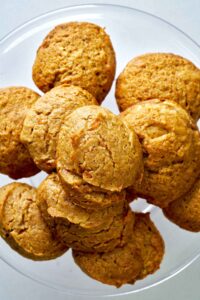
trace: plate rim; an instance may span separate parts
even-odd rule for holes
[[[195,39],[191,38],[190,35],[178,27],[166,20],[160,17],[149,12],[128,6],[124,5],[113,4],[105,3],[98,3],[100,4],[94,3],[88,3],[86,4],[74,5],[64,6],[60,8],[53,10],[49,10],[30,19],[20,24],[15,28],[11,30],[0,39],[0,44],[2,44],[13,35],[25,27],[41,19],[47,15],[53,15],[57,13],[61,12],[65,10],[72,10],[81,8],[86,7],[84,8],[99,7],[103,7],[103,6],[120,8],[138,12],[142,14],[147,15],[159,20],[164,23],[168,25],[176,30],[187,38],[193,43],[200,49],[200,44],[197,43]]]

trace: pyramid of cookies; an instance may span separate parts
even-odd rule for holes
[[[160,233],[151,219],[149,214],[134,212],[129,203],[141,197],[150,203],[163,209],[164,216],[182,228],[196,232],[200,232],[200,134],[196,123],[200,117],[200,71],[193,63],[182,57],[167,53],[154,53],[142,55],[132,59],[117,78],[115,95],[120,112],[117,116],[101,105],[112,85],[115,76],[116,66],[115,54],[110,38],[102,28],[95,24],[82,22],[71,22],[56,26],[45,38],[38,49],[32,71],[33,81],[44,94],[40,95],[31,89],[24,87],[8,87],[0,89],[0,172],[14,179],[33,176],[41,171],[47,172],[46,178],[35,188],[24,183],[14,182],[0,188],[0,235],[17,252],[27,258],[35,260],[45,260],[54,259],[62,255],[70,248],[75,262],[87,275],[103,283],[119,287],[124,284],[131,284],[155,272],[160,267],[164,254],[164,242]]]

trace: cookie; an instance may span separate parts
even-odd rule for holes
[[[84,228],[72,223],[66,221],[66,219],[60,218],[56,218],[56,226],[57,234],[58,238],[64,242],[67,246],[80,251],[87,252],[108,252],[112,250],[116,247],[121,247],[127,243],[132,233],[132,229],[134,224],[134,216],[130,210],[126,206],[121,208],[121,212],[117,214],[111,219],[103,227],[99,228]]]
[[[14,179],[25,177],[29,177],[34,175],[39,172],[38,168],[35,165],[28,151],[25,147],[20,140],[20,135],[22,128],[24,119],[28,111],[33,103],[39,98],[38,94],[28,88],[24,87],[8,87],[0,89],[0,153],[1,157],[0,162],[0,172],[9,176]]]
[[[139,275],[142,269],[143,263],[141,258],[138,254],[136,248],[133,244],[128,244],[123,247],[116,247],[113,251],[106,253],[86,253],[74,250],[73,251],[73,257],[77,265],[89,276],[103,283],[116,286],[118,288],[124,284],[129,283],[133,284]]]
[[[63,181],[69,184],[69,177],[65,174],[70,174],[74,175],[83,182],[81,185],[88,184],[106,191],[115,192],[120,192],[125,188],[134,184],[139,175],[141,166],[142,158],[141,146],[135,133],[118,117],[105,108],[97,106],[86,106],[77,109],[65,118],[60,131],[57,148],[57,170]]]
[[[174,201],[167,207],[163,210],[164,213],[166,217],[180,227],[187,230],[194,232],[199,232],[200,230],[200,178],[198,178],[198,179],[194,185],[189,192],[188,191],[185,195]]]
[[[119,202],[124,201],[126,196],[126,192],[124,188],[121,192],[111,192],[107,190],[90,185],[92,184],[87,184],[81,177],[63,169],[60,172],[60,180],[62,181],[62,185],[66,192],[70,194],[70,200],[75,204],[85,209],[90,210],[96,210],[98,211],[116,204]]]
[[[68,86],[63,85],[54,88],[36,101],[31,108],[25,118],[20,138],[22,142],[26,145],[36,165],[42,170],[49,172],[56,168],[55,158],[56,154],[57,137],[62,123],[63,117],[71,112],[80,106],[98,104],[94,97],[86,91],[79,87],[75,86]]]
[[[105,253],[85,253],[77,250],[73,250],[73,257],[78,266],[89,276],[101,282],[119,287],[124,284],[129,283],[133,284],[136,280],[141,279],[155,272],[159,267],[163,258],[164,252],[164,242],[159,232],[151,220],[150,219],[149,214],[136,213],[135,216],[135,223],[132,229],[132,234],[126,244],[121,247],[117,247],[112,251]]]
[[[61,242],[52,238],[52,235],[49,228],[42,217],[40,212],[36,204],[36,190],[27,184],[19,183],[12,183],[1,188],[0,189],[0,234],[9,245],[20,254],[28,258],[35,260],[47,260],[56,258],[66,252],[68,248]]]
[[[56,26],[45,38],[38,50],[33,67],[32,73],[33,79],[38,88],[45,92],[49,91],[52,88],[64,83],[79,86],[85,89],[95,97],[99,103],[101,103],[109,91],[111,87],[115,74],[116,64],[115,55],[111,41],[104,29],[95,24],[84,22],[70,22]]]
[[[37,203],[40,209],[44,216],[50,223],[54,222],[55,218],[61,218],[71,223],[76,224],[83,228],[89,229],[92,228],[92,229],[96,228],[101,229],[107,224],[111,224],[113,220],[113,217],[119,213],[121,213],[124,205],[124,198],[119,201],[111,206],[97,210],[87,210],[77,205],[72,203],[70,195],[70,191],[64,190],[59,178],[59,177],[56,173],[52,173],[41,183],[37,190]]]
[[[192,186],[197,178],[200,171],[199,165],[200,157],[200,138],[198,129],[193,120],[185,110],[175,102],[171,101],[149,100],[134,105],[121,114],[121,118],[128,123],[130,127],[136,132],[143,148],[144,166],[144,174],[141,183],[136,183],[134,187],[136,194],[146,199],[151,203],[162,207],[167,207],[169,203],[185,194]]]
[[[131,60],[117,79],[116,88],[116,97],[118,105],[121,111],[123,111],[127,108],[141,101],[153,99],[168,100],[172,100],[176,102],[189,112],[189,114],[196,120],[198,120],[200,116],[200,70],[190,61],[178,55],[167,53],[151,53],[139,56]]]
[[[142,279],[148,275],[152,274],[159,268],[163,258],[165,250],[164,242],[158,230],[152,221],[151,221],[149,213],[144,214],[140,213],[135,213],[135,223],[133,233],[133,243],[136,247],[141,257],[143,262],[143,266],[137,278],[138,279]]]

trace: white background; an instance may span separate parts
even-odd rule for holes
[[[63,0],[0,0],[0,38],[19,25],[30,19],[47,11],[66,6],[90,3],[112,3],[129,6],[147,11],[167,20],[181,29],[189,35],[200,44],[200,0],[135,0],[131,1],[126,0],[104,1],[93,0],[89,1]],[[164,283],[158,286],[136,294],[123,297],[117,297],[117,299],[146,300],[196,300],[200,300],[200,259],[180,274]],[[69,297],[35,283],[32,281],[23,277],[0,261],[0,300],[55,300],[78,300],[77,298]]]

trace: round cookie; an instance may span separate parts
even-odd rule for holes
[[[177,104],[172,101],[149,100],[134,105],[121,114],[121,118],[128,123],[130,127],[136,132],[142,145],[144,161],[144,175],[142,181],[135,184],[134,189],[138,195],[146,199],[151,203],[159,206],[162,208],[167,206],[171,202],[185,194],[193,185],[200,171],[199,165],[200,157],[200,138],[198,129],[189,114]]]
[[[151,221],[149,213],[144,214],[142,213],[135,213],[135,221],[133,233],[133,243],[136,247],[141,257],[143,262],[143,266],[141,271],[137,278],[138,279],[142,279],[148,275],[153,273],[159,268],[164,255],[165,249],[164,242],[158,230],[152,221]]]
[[[29,109],[34,102],[39,98],[38,94],[28,88],[24,87],[8,87],[0,89],[0,153],[1,157],[0,162],[0,172],[9,176],[14,179],[25,177],[29,177],[34,175],[39,172],[38,168],[35,165],[28,151],[25,147],[20,140],[20,135],[22,128],[24,119]]]
[[[104,208],[97,210],[87,210],[77,205],[72,203],[70,197],[70,191],[64,190],[59,178],[59,177],[56,173],[52,173],[41,183],[37,190],[37,204],[44,216],[51,225],[55,218],[63,218],[71,223],[79,225],[79,226],[87,229],[94,228],[103,228],[107,224],[111,224],[114,216],[122,212],[124,205],[124,200],[123,198],[115,204],[109,207]]]
[[[61,84],[65,83],[79,86],[85,89],[95,97],[99,103],[101,103],[109,91],[111,87],[115,74],[116,64],[115,55],[112,44],[109,37],[104,30],[104,29],[95,24],[84,22],[71,22],[57,25],[45,38],[38,50],[37,53],[32,72],[33,79],[35,83],[43,92],[47,92],[52,88]]]
[[[151,53],[139,56],[131,60],[119,76],[116,85],[116,97],[118,105],[121,111],[123,111],[127,108],[141,101],[153,99],[168,100],[172,100],[176,102],[188,111],[191,116],[196,120],[198,120],[200,116],[200,70],[190,61],[180,56],[168,53]]]
[[[166,217],[180,227],[187,230],[194,232],[199,232],[200,230],[200,178],[198,178],[198,179],[194,185],[189,192],[188,191],[185,195],[174,201],[167,207],[163,210],[164,213]]]
[[[149,214],[135,213],[135,223],[132,229],[132,234],[128,242],[122,247],[118,247],[107,253],[86,253],[75,250],[73,250],[73,256],[76,263],[83,271],[91,277],[104,283],[119,287],[123,284],[128,283],[133,283],[137,280],[145,277],[150,274],[154,273],[159,267],[164,255],[164,242],[158,230],[150,219]]]
[[[56,223],[57,237],[64,242],[67,246],[80,251],[87,252],[108,252],[112,250],[116,247],[121,247],[127,243],[131,236],[134,223],[134,216],[129,208],[127,211],[127,206],[126,204],[121,208],[121,212],[117,214],[100,228],[84,228],[72,223],[66,221],[66,219],[60,218],[56,218]]]
[[[143,264],[142,260],[136,249],[133,244],[127,244],[123,247],[116,247],[113,251],[106,253],[86,253],[73,250],[73,257],[77,265],[89,276],[103,283],[116,286],[118,288],[124,284],[129,283],[133,284],[142,270]]]
[[[119,202],[124,201],[126,196],[126,192],[124,189],[120,192],[111,192],[91,185],[86,183],[81,177],[63,169],[60,172],[60,178],[62,182],[62,185],[66,192],[70,194],[70,200],[75,204],[85,209],[90,210],[96,210],[98,211],[116,204]]]
[[[55,161],[56,152],[57,138],[62,122],[64,116],[70,113],[78,107],[86,105],[99,105],[95,99],[91,94],[79,87],[75,86],[69,86],[61,85],[51,90],[36,101],[27,114],[23,124],[23,128],[20,136],[21,140],[27,147],[36,165],[41,169],[47,172],[50,172],[57,167]]]
[[[142,156],[141,147],[135,133],[118,117],[105,108],[97,106],[86,106],[77,109],[72,113],[66,117],[62,125],[59,136],[57,150],[57,170],[63,181],[69,184],[68,173],[77,176],[84,183],[111,192],[120,192],[125,188],[134,184],[140,175]]]
[[[36,204],[36,190],[27,184],[19,183],[12,183],[8,185],[0,188],[0,234],[11,247],[25,257],[35,260],[46,260],[53,259],[63,254],[68,249],[64,244],[57,240],[53,239],[49,228],[43,219],[39,210]]]

